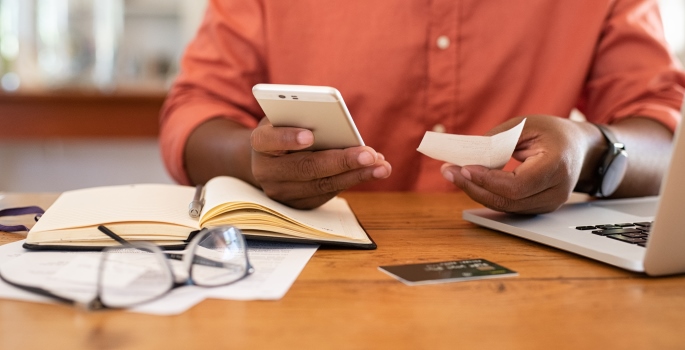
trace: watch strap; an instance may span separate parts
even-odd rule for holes
[[[610,129],[604,125],[594,124],[600,131],[607,142],[607,150],[603,156],[599,166],[597,169],[597,180],[593,189],[589,194],[599,197],[606,197],[611,195],[613,193],[603,193],[602,189],[608,169],[617,157],[621,156],[622,153],[625,153],[625,145],[617,140],[617,139]]]

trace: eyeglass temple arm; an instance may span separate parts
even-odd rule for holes
[[[133,246],[132,244],[115,233],[103,225],[99,225],[97,230],[99,230],[122,245],[129,247]],[[220,267],[222,263],[218,261],[214,261],[206,258],[195,256],[194,261],[211,266],[215,266]],[[182,260],[184,255],[182,254],[165,252],[165,256],[170,259],[177,260]]]
[[[24,285],[10,281],[0,274],[0,280],[19,289],[47,297],[52,298],[60,302],[70,305],[81,307],[87,310],[97,310],[107,308],[100,300],[98,296],[92,300],[86,302],[82,302],[54,293],[49,290],[43,288]]]
[[[99,230],[111,238],[123,245],[129,247],[133,247],[133,245],[103,225],[99,225],[97,230]],[[225,267],[226,263],[199,256],[193,256],[193,262],[199,264],[208,266],[219,267]],[[165,252],[165,257],[175,260],[183,260],[183,254]]]
[[[132,246],[132,244],[121,237],[103,225],[98,225],[98,230],[102,232],[119,243],[125,246]]]
[[[215,267],[224,267],[228,264],[226,262],[218,261],[207,258],[201,256],[195,255],[193,258],[193,263],[200,265]],[[184,254],[177,253],[165,252],[165,256],[170,259],[175,260],[183,260]]]

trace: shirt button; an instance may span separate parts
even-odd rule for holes
[[[436,41],[437,47],[443,50],[447,49],[450,45],[450,40],[447,36],[443,35],[441,36],[439,36]]]
[[[433,128],[432,130],[435,132],[440,133],[444,133],[446,131],[446,127],[442,124],[436,124]]]

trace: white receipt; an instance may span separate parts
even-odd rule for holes
[[[471,165],[481,165],[492,169],[501,168],[508,162],[515,149],[517,143],[525,123],[525,118],[521,123],[508,130],[492,136],[481,136],[461,135],[430,132],[426,132],[423,139],[417,150],[422,153],[432,158],[460,166]]]
[[[206,298],[241,300],[278,300],[284,296],[317,249],[318,245],[254,241],[248,241],[250,260],[255,269],[254,273],[243,280],[223,287],[205,288],[194,286],[185,286],[174,289],[163,297],[129,309],[133,312],[162,315],[180,314]],[[18,284],[45,289],[69,299],[88,302],[95,296],[97,284],[97,274],[101,257],[99,252],[72,252],[28,251],[22,248],[24,240],[0,245],[0,269],[2,276]],[[0,299],[11,299],[50,303],[55,303],[55,300],[14,287],[0,280]],[[115,282],[124,285],[134,278],[145,272],[144,268],[135,268],[131,271],[119,271],[123,274]],[[184,264],[170,259],[175,275],[183,276],[185,272],[177,270]]]

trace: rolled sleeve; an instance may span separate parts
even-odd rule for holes
[[[584,104],[581,109],[590,121],[601,123],[612,123],[620,119],[636,116],[652,118],[674,131],[681,120],[680,110],[685,92],[685,79],[680,62],[670,50],[663,35],[662,26],[656,1],[647,1],[625,0],[615,2],[604,30],[601,34],[593,68],[590,73],[585,95]]]
[[[201,124],[211,119],[219,117],[225,117],[228,113],[225,105],[208,102],[204,103],[191,104],[182,106],[172,113],[168,114],[166,119],[162,122],[160,132],[160,149],[162,153],[162,157],[167,170],[174,180],[181,184],[189,185],[191,183],[186,170],[184,159],[184,152],[187,141],[192,132]],[[247,127],[255,128],[257,122],[252,117],[245,115],[228,118]]]
[[[240,1],[210,1],[205,17],[194,39],[189,45],[181,63],[181,71],[166,99],[160,118],[160,147],[163,160],[167,170],[173,179],[182,184],[190,184],[184,160],[184,150],[189,137],[195,129],[203,123],[214,118],[226,118],[253,129],[264,114],[251,93],[252,85],[265,81],[263,34],[261,22],[261,9],[256,1],[242,0]]]

